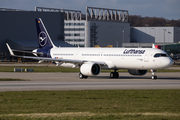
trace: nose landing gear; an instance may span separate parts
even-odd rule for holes
[[[156,72],[155,74],[156,70],[151,69],[152,76],[152,80],[156,80],[157,79]]]

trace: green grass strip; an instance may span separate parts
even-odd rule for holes
[[[154,119],[165,120],[165,119],[170,120],[175,120],[180,119],[180,90],[85,90],[83,91],[36,91],[14,92],[0,92],[0,119],[103,119],[107,120],[120,119],[134,119],[132,120],[145,119],[150,120]]]

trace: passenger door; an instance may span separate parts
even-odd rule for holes
[[[144,62],[149,62],[149,59],[150,51],[146,51],[148,52],[145,52],[144,58]]]

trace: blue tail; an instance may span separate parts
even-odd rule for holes
[[[55,47],[55,46],[52,41],[43,23],[41,19],[42,18],[37,18],[36,20],[35,18],[37,30],[38,40],[39,48],[50,48]]]

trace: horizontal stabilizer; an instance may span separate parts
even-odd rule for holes
[[[11,56],[16,56],[13,51],[18,52],[26,53],[30,53],[34,54],[43,55],[43,53],[39,52],[34,52],[28,51],[24,51],[12,49],[10,47],[7,42],[6,44],[7,46]]]
[[[7,46],[11,56],[15,56],[12,50],[8,44],[7,42],[6,44]]]
[[[37,54],[42,55],[44,54],[40,52],[34,52],[28,51],[24,51],[12,49],[12,51],[25,53],[30,53],[35,54],[33,53]]]

